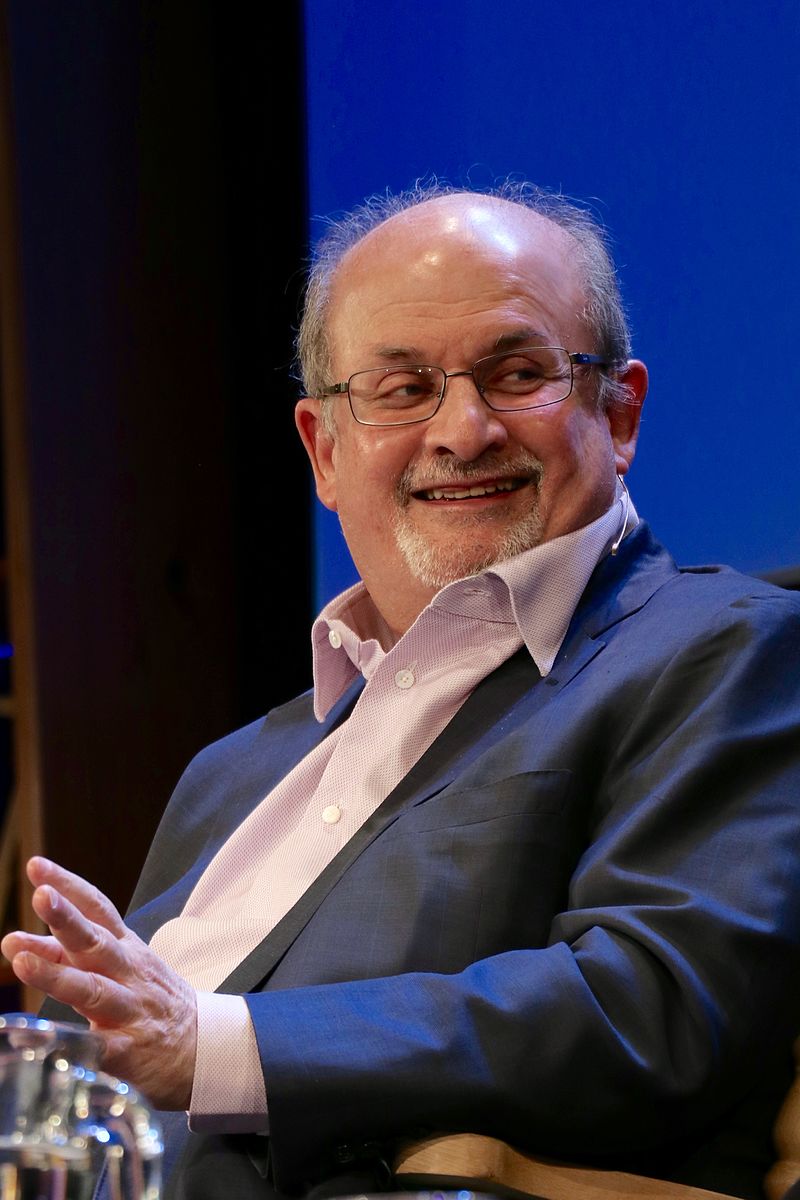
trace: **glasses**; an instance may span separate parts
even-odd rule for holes
[[[574,366],[595,366],[608,367],[613,365],[595,354],[571,353],[561,347],[538,346],[518,349],[479,359],[469,370],[449,372],[438,366],[401,364],[355,372],[348,380],[323,389],[322,396],[347,394],[352,415],[361,424],[373,426],[406,425],[431,419],[442,405],[448,378],[471,376],[477,390],[488,406],[495,411],[508,412],[541,408],[561,402],[571,394],[574,383]]]

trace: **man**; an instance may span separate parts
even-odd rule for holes
[[[354,1171],[373,1177],[397,1140],[429,1130],[485,1131],[546,1154],[623,1167],[756,1198],[770,1154],[769,1128],[789,1077],[790,1044],[798,1023],[800,912],[798,599],[724,569],[678,570],[635,513],[621,481],[633,460],[647,375],[632,358],[613,273],[598,232],[583,212],[526,188],[499,194],[419,194],[362,209],[323,245],[308,297],[300,345],[307,393],[296,413],[322,502],[337,512],[363,583],[330,604],[314,627],[315,690],[201,754],[184,775],[163,821],[125,924],[91,886],[40,858],[30,864],[35,907],[52,936],[10,935],[3,944],[20,978],[72,1007],[103,1034],[107,1064],[169,1110],[170,1195],[194,1197],[353,1190]]]

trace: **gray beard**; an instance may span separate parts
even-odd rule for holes
[[[466,514],[461,518],[458,534],[449,544],[430,544],[426,538],[408,519],[408,505],[413,493],[419,489],[414,470],[407,468],[397,484],[397,505],[393,525],[396,542],[411,573],[425,586],[437,591],[456,580],[477,574],[495,564],[506,560],[541,543],[543,531],[543,521],[537,497],[529,509],[514,527],[505,531],[498,541],[493,529],[495,518],[491,512]],[[520,454],[512,460],[485,458],[472,463],[443,458],[436,463],[436,482],[441,485],[477,480],[493,474],[530,476],[539,487],[543,474],[542,463],[533,454]]]

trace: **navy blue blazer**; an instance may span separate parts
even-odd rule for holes
[[[169,1194],[195,1199],[303,1191],[346,1165],[386,1154],[393,1141],[434,1129],[488,1132],[545,1154],[616,1166],[757,1197],[775,1108],[787,1084],[790,1044],[800,1020],[800,598],[721,567],[679,570],[643,524],[594,572],[551,672],[544,680],[524,649],[482,682],[434,744],[287,915],[218,990],[246,994],[261,1053],[269,1107],[270,1138],[184,1135],[185,1117],[169,1121],[183,1157]],[[219,845],[274,785],[346,715],[358,695],[355,688],[321,726],[306,694],[202,752],[188,767],[166,811],[132,904],[130,923],[144,938],[178,912]]]

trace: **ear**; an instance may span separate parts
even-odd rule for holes
[[[333,511],[337,511],[336,492],[335,439],[326,429],[321,416],[321,403],[318,399],[306,397],[297,402],[295,413],[295,422],[312,467],[318,497],[323,505]]]
[[[628,394],[626,399],[611,403],[606,414],[614,447],[616,468],[619,475],[626,475],[634,458],[638,436],[642,407],[647,393],[648,383],[648,373],[645,364],[638,360],[629,360],[618,378]]]

